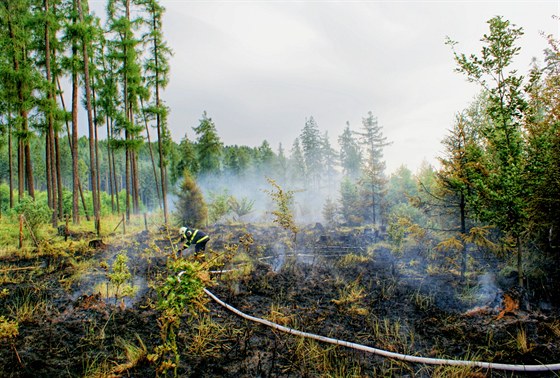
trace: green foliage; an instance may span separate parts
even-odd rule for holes
[[[383,136],[382,129],[377,119],[370,110],[367,117],[362,119],[362,127],[361,131],[357,133],[359,141],[365,150],[361,176],[359,182],[360,190],[360,195],[362,198],[362,216],[367,220],[374,224],[382,223],[386,215],[386,206],[384,202],[387,180],[385,176],[385,163],[383,160],[383,148],[389,145],[387,138]]]
[[[197,136],[197,144],[196,146],[197,158],[200,165],[200,173],[215,173],[219,172],[221,168],[222,144],[213,121],[204,111],[200,123],[197,127],[193,128]]]
[[[485,162],[486,177],[476,189],[483,194],[478,216],[482,220],[495,225],[502,231],[516,239],[518,259],[519,284],[523,286],[521,236],[526,228],[527,211],[526,207],[528,190],[523,173],[526,160],[524,155],[525,143],[521,128],[528,105],[523,92],[523,77],[510,67],[514,57],[519,54],[520,48],[516,46],[517,41],[523,34],[522,29],[499,17],[494,17],[488,21],[490,32],[482,37],[483,46],[480,56],[453,53],[458,66],[457,71],[465,74],[469,81],[479,84],[485,91],[488,97],[486,109],[489,120],[481,132],[485,140],[487,158]],[[455,42],[448,41],[454,50]]]
[[[340,203],[339,210],[343,221],[350,226],[355,226],[361,224],[363,221],[363,213],[357,185],[348,178],[343,178],[343,179],[340,185]]]
[[[229,205],[231,210],[235,215],[235,219],[238,220],[242,218],[243,216],[248,214],[252,212],[255,201],[248,198],[244,197],[239,200],[232,195],[229,199]]]
[[[531,195],[528,199],[528,213],[530,234],[535,240],[541,250],[554,253],[554,249],[560,246],[560,195],[560,134],[560,103],[558,99],[560,95],[560,41],[548,35],[549,48],[545,52],[545,58],[546,66],[542,69],[536,66],[532,69],[527,90],[529,94],[529,110],[526,118],[527,158],[526,172],[527,182],[531,184]]]
[[[9,340],[13,339],[19,335],[19,325],[17,321],[12,321],[7,319],[3,316],[0,316],[0,340],[4,340],[8,339]]]
[[[401,254],[404,250],[405,237],[406,237],[408,228],[411,224],[410,219],[406,217],[393,214],[389,217],[389,221],[387,231],[388,236],[391,243],[391,249],[393,253],[397,254]]]
[[[193,308],[195,300],[199,299],[203,292],[203,281],[201,278],[202,265],[195,261],[188,261],[184,259],[179,259],[174,261],[170,260],[167,267],[174,273],[166,278],[163,284],[158,287],[158,309],[161,311],[169,310],[177,315],[181,315],[186,309]]]
[[[47,205],[46,201],[35,200],[30,197],[25,196],[17,203],[11,211],[11,214],[15,216],[23,214],[28,225],[33,233],[35,233],[40,225],[49,223],[52,216],[52,211]]]
[[[134,287],[131,285],[126,283],[131,281],[132,275],[127,265],[128,259],[126,252],[122,252],[117,254],[116,258],[112,266],[112,272],[107,274],[107,275],[111,282],[115,287],[115,301],[122,297],[132,295],[134,292]]]
[[[185,171],[182,185],[178,194],[179,199],[176,204],[176,216],[179,224],[192,226],[193,227],[200,227],[205,226],[208,218],[208,210],[201,191],[195,181],[189,173]]]
[[[266,192],[276,204],[276,209],[270,213],[275,217],[273,221],[279,225],[287,231],[292,233],[294,242],[298,232],[298,228],[295,222],[291,207],[293,202],[294,191],[284,191],[272,178],[267,178],[267,180],[274,190],[265,190],[265,194]]]
[[[184,176],[185,169],[192,175],[196,175],[200,170],[200,164],[197,158],[195,144],[188,139],[187,135],[185,135],[178,145],[173,151],[172,155],[173,155],[171,171],[171,181],[174,183]]]
[[[305,125],[300,136],[301,145],[307,178],[305,185],[310,184],[315,189],[319,189],[321,177],[324,171],[324,161],[321,146],[321,137],[318,126],[313,117],[309,117],[306,121]]]
[[[9,194],[10,196],[9,186],[5,184],[0,184],[0,214],[5,214],[7,211],[9,207]]]
[[[169,369],[174,369],[174,376],[177,376],[177,368],[180,362],[180,354],[177,343],[177,333],[180,326],[180,317],[186,309],[192,312],[197,305],[201,306],[201,297],[203,292],[202,265],[197,262],[191,262],[183,259],[173,260],[168,260],[168,270],[173,274],[168,276],[162,284],[157,287],[158,297],[158,302],[157,307],[161,314],[158,319],[162,344],[156,346],[153,354],[148,355],[148,359],[153,362],[159,362],[158,372],[166,376]]]
[[[208,215],[210,223],[214,223],[225,217],[230,213],[231,209],[230,203],[232,196],[225,189],[222,193],[218,193],[212,192],[209,194],[210,200],[208,204]]]
[[[335,202],[330,198],[327,198],[323,207],[322,215],[328,227],[334,227],[339,224],[338,223],[338,209]]]
[[[342,168],[344,176],[354,179],[359,176],[362,163],[362,154],[358,142],[354,137],[348,122],[343,132],[339,137],[338,140],[340,147],[340,164]]]

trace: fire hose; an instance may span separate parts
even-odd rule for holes
[[[204,292],[213,300],[228,310],[245,319],[270,327],[279,331],[298,336],[345,347],[370,353],[385,357],[408,362],[435,365],[441,365],[471,367],[508,371],[537,372],[555,371],[560,370],[560,363],[535,365],[510,364],[468,360],[458,360],[417,356],[393,352],[360,344],[332,338],[297,330],[260,318],[249,315],[224,302],[206,288],[203,288]],[[186,272],[180,271],[177,276],[180,283],[181,275]]]
[[[217,303],[235,314],[243,318],[289,334],[349,348],[385,357],[403,361],[431,365],[442,365],[455,366],[476,367],[488,369],[512,371],[533,372],[553,371],[560,370],[560,363],[551,364],[533,365],[507,364],[481,361],[461,360],[454,360],[443,358],[424,357],[407,354],[393,352],[347,341],[296,330],[292,328],[286,327],[268,320],[249,315],[226,303],[205,288],[204,292]],[[181,283],[181,276],[186,272],[182,271],[177,274],[177,278]],[[224,271],[211,271],[211,273],[224,273],[232,270]]]
[[[533,365],[527,365],[496,363],[488,362],[434,358],[416,356],[392,352],[372,347],[305,332],[300,331],[274,323],[265,319],[259,318],[246,314],[221,300],[208,290],[204,289],[205,293],[216,302],[230,311],[243,318],[254,322],[259,323],[280,331],[294,335],[317,340],[323,342],[346,347],[394,359],[410,362],[435,365],[445,365],[456,366],[477,367],[487,369],[514,371],[533,372],[553,371],[560,370],[560,363],[553,364]]]

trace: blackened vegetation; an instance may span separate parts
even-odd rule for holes
[[[251,259],[252,269],[244,275],[216,274],[211,291],[231,305],[248,314],[299,330],[397,352],[421,356],[488,361],[517,364],[545,364],[560,362],[560,320],[555,303],[539,304],[545,296],[534,290],[529,294],[516,292],[513,277],[487,273],[460,282],[458,275],[438,261],[427,261],[421,248],[402,256],[394,256],[386,246],[383,233],[352,229],[328,230],[319,225],[301,230],[294,248],[279,227],[215,226],[210,247],[216,254],[223,250],[223,246],[238,243],[251,235],[253,242],[240,246],[236,253],[246,253]],[[146,357],[161,342],[154,303],[158,300],[153,285],[166,278],[166,256],[172,252],[165,230],[154,234],[145,232],[136,236],[135,242],[92,249],[81,258],[95,260],[83,277],[75,282],[68,280],[78,268],[77,257],[60,256],[53,260],[1,261],[0,269],[33,268],[4,272],[2,288],[8,291],[0,297],[0,316],[19,321],[19,336],[0,344],[0,369],[2,377],[120,376],[155,377],[156,365]],[[205,310],[183,316],[177,342],[181,349],[179,375],[183,377],[306,377],[327,376],[448,376],[458,371],[468,371],[464,376],[513,376],[507,372],[427,366],[391,360],[365,353],[295,337],[242,319],[213,302],[208,302]],[[124,249],[129,257],[129,268],[140,287],[135,296],[124,301],[116,301],[93,290],[96,282],[102,281],[116,254]],[[147,351],[132,363],[127,359],[122,339]],[[529,302],[528,308],[514,306],[524,295]],[[514,301],[507,309],[503,304],[506,294]],[[525,373],[514,376],[548,376],[552,374]],[[26,315],[23,309],[26,303],[35,309]]]

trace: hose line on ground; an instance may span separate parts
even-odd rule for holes
[[[219,304],[239,316],[248,320],[259,323],[283,332],[328,343],[371,353],[389,358],[410,362],[435,365],[439,365],[462,366],[511,371],[536,372],[560,370],[560,363],[553,364],[533,365],[528,365],[510,364],[463,360],[458,360],[424,357],[402,354],[388,351],[363,345],[309,333],[300,331],[271,322],[267,320],[248,315],[221,300],[208,290],[204,288],[204,292],[211,298]]]

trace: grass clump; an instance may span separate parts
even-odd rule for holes
[[[19,334],[19,323],[16,321],[6,319],[4,316],[0,316],[0,340],[10,340],[16,338]]]

